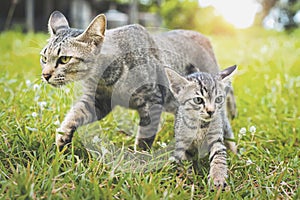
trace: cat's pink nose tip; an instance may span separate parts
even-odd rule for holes
[[[51,74],[45,73],[42,74],[42,75],[44,79],[48,82],[51,77]]]

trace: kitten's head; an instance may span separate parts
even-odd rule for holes
[[[178,101],[183,108],[191,117],[195,117],[199,118],[204,121],[211,121],[216,113],[221,109],[225,101],[226,93],[226,87],[230,87],[229,79],[237,69],[236,65],[226,69],[215,75],[210,74],[202,72],[197,72],[190,75],[186,77],[180,75],[171,69],[167,68],[165,69],[167,77],[169,81],[169,87],[174,96]]]
[[[96,57],[95,55],[99,53],[103,42],[106,24],[106,20],[104,15],[98,15],[90,24],[86,30],[71,29],[67,20],[63,14],[57,11],[54,11],[49,18],[48,26],[50,37],[46,46],[42,49],[40,61],[42,68],[42,79],[46,82],[54,86],[59,86],[74,81],[83,79],[90,76],[92,70],[95,65]]]

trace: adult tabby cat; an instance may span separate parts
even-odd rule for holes
[[[224,144],[224,137],[233,139],[234,137],[230,127],[230,125],[226,119],[224,103],[226,96],[226,91],[230,86],[228,80],[236,69],[236,66],[232,66],[222,71],[216,75],[212,75],[208,73],[202,72],[193,73],[185,78],[174,71],[170,69],[166,68],[166,74],[170,83],[170,89],[179,103],[179,107],[175,116],[175,146],[174,157],[176,161],[187,160],[193,160],[194,165],[198,166],[199,160],[203,153],[203,148],[207,148],[209,152],[210,169],[209,176],[213,182],[215,187],[220,188],[224,188],[226,185],[227,170],[226,157],[226,148]],[[232,151],[236,151],[234,142],[229,142],[229,145]]]
[[[183,75],[199,71],[217,73],[219,69],[212,48],[208,39],[199,33],[191,31],[178,30],[152,35],[140,25],[130,25],[106,31],[106,19],[103,14],[96,16],[86,30],[81,30],[70,28],[67,20],[62,13],[54,10],[49,19],[48,26],[50,37],[46,46],[42,49],[40,62],[42,67],[42,79],[51,85],[57,87],[75,81],[82,81],[84,91],[82,96],[71,108],[61,125],[56,136],[56,144],[60,148],[71,142],[74,133],[78,127],[102,119],[117,105],[136,109],[140,115],[139,130],[136,139],[135,145],[143,149],[151,147],[157,131],[161,113],[163,109],[175,113],[178,103],[168,89],[168,82],[165,75],[164,66],[170,66]],[[232,91],[231,97],[229,113],[235,114],[235,103]]]

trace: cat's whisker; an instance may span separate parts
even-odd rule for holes
[[[44,40],[39,40],[39,41],[36,39],[30,39],[29,42],[34,44],[36,46],[31,46],[32,48],[36,48],[36,50],[40,51],[40,49],[44,46],[45,42]]]

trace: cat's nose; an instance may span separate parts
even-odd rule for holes
[[[48,73],[43,73],[42,75],[44,79],[48,82],[52,75]]]

